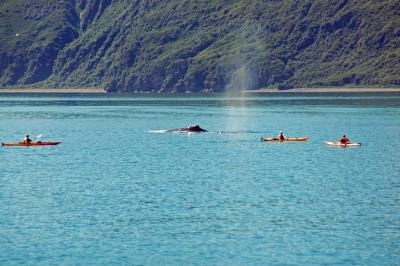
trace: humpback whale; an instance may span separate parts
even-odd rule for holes
[[[195,133],[206,132],[208,131],[202,128],[198,125],[194,125],[186,128],[179,128],[165,131],[167,132],[171,132],[186,133]]]

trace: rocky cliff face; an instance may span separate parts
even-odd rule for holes
[[[102,86],[111,91],[159,91],[163,92],[214,91],[252,89],[271,86],[285,88],[293,86],[340,86],[344,85],[389,86],[400,86],[400,18],[400,5],[398,1],[328,1],[324,0],[304,1],[277,1],[222,0],[218,1],[96,0],[39,0],[35,1],[13,0],[1,0],[0,5],[0,86],[27,84],[37,84],[55,87],[68,86]]]

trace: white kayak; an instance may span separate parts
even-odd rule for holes
[[[333,142],[325,141],[324,143],[330,146],[348,147],[354,147],[361,146],[361,143],[352,143],[344,144],[340,142]]]

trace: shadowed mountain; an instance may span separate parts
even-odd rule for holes
[[[400,3],[396,1],[350,1],[346,0],[332,1],[262,1],[238,0],[202,1],[94,0],[90,1],[82,0],[61,1],[51,0],[26,1],[22,0],[0,0],[0,86],[29,85],[57,87],[76,86],[102,86],[111,91],[146,91],[159,92],[215,91],[253,89],[268,87],[289,88],[293,86],[342,86],[349,85],[372,86],[400,86]]]

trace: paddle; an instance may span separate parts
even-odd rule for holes
[[[40,139],[44,136],[41,134],[37,135],[39,136],[34,137],[32,141],[38,139]]]
[[[44,135],[40,134],[38,135],[31,140],[31,142],[35,142],[33,141],[38,140],[42,138],[43,136]]]

